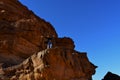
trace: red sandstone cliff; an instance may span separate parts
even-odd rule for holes
[[[33,14],[34,13],[30,11],[16,0],[0,0],[0,54],[1,52],[0,59],[1,59],[0,62],[4,62],[6,67],[7,66],[17,64],[21,62],[22,61],[27,58],[34,53],[44,49],[46,49],[46,45],[44,43],[44,37],[47,36],[53,36],[57,38],[57,35],[54,29],[51,24],[47,22],[42,19],[41,19]]]
[[[16,0],[0,0],[0,68],[0,80],[90,80],[95,71],[96,66],[93,65],[88,59],[86,53],[81,53],[74,50],[75,45],[72,39],[66,37],[62,38],[58,38],[57,34],[55,30],[51,24],[42,19],[37,16],[31,11],[30,11],[24,6]],[[52,45],[51,49],[47,49],[48,42],[48,38],[51,41]]]
[[[50,48],[52,49],[47,49],[39,52],[35,54],[34,54],[21,63],[22,64],[16,65],[11,67],[3,68],[4,75],[1,77],[5,77],[5,79],[10,78],[8,79],[15,80],[47,80],[87,80],[91,78],[91,75],[95,73],[95,66],[89,62],[88,58],[87,57],[86,53],[80,53],[70,49],[58,48]]]

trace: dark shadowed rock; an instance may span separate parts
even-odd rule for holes
[[[109,72],[103,77],[105,78],[101,80],[120,80],[120,76],[116,74]]]

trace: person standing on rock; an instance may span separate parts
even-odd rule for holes
[[[52,48],[52,38],[47,38],[47,49]]]
[[[54,43],[53,40],[54,42],[53,38],[54,40],[54,35],[50,36],[45,37],[45,41],[44,39],[47,49],[48,49],[52,48]]]

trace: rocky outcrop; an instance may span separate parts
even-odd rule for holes
[[[101,80],[120,80],[120,76],[111,72],[109,72],[103,77],[105,78]]]
[[[52,26],[51,24],[36,16],[33,12],[28,10],[26,7],[21,4],[16,0],[0,0],[0,54],[0,62],[2,62],[6,65],[3,66],[6,67],[10,65],[13,65],[21,63],[24,60],[34,53],[39,51],[42,50],[46,49],[46,45],[47,46],[44,42],[45,37],[48,36],[48,37],[52,36],[56,38],[57,38],[57,34],[55,30]]]
[[[86,53],[82,53],[74,50],[75,45],[72,39],[67,37],[61,38],[59,38],[55,30],[51,24],[42,19],[37,16],[31,11],[30,11],[17,0],[0,0],[0,80],[91,80],[92,76],[95,72],[95,70],[96,66],[91,63],[88,59]]]
[[[91,79],[91,74],[92,76],[95,72],[95,68],[97,68],[92,64],[89,61],[87,57],[86,53],[82,53],[74,51],[75,50],[60,48],[50,48],[52,49],[48,49],[44,50],[32,55],[32,56],[27,59],[20,64],[18,65],[6,68],[3,68],[4,75],[2,75],[2,78],[5,79],[10,78],[8,79],[15,80],[47,80],[86,80]]]
[[[70,49],[74,49],[75,46],[73,40],[71,38],[67,37],[62,37],[64,38],[57,38],[53,39],[53,47],[66,48]]]

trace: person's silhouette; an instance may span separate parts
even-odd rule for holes
[[[47,45],[47,49],[52,48],[52,38],[47,38],[47,42],[46,40]]]
[[[52,48],[52,41],[49,37],[48,39],[47,44],[47,49]]]

